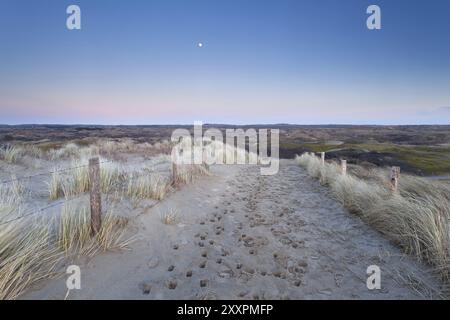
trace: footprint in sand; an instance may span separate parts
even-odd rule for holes
[[[153,257],[148,260],[147,265],[149,269],[152,269],[157,267],[159,263],[159,259],[157,257]]]
[[[243,291],[242,291],[237,295],[242,298],[249,294],[249,291],[247,290]]]
[[[302,281],[300,280],[296,280],[293,282],[294,286],[299,287],[302,283]]]
[[[218,276],[221,278],[225,279],[229,279],[233,277],[234,277],[234,273],[232,269],[227,268],[223,268],[218,272]]]
[[[146,295],[150,294],[151,290],[151,286],[150,284],[146,282],[143,282],[139,284],[139,288],[141,289],[143,294]]]
[[[253,274],[255,273],[255,269],[254,269],[250,267],[246,267],[242,270],[245,270],[243,271],[249,274]]]
[[[171,279],[167,281],[166,284],[167,288],[171,290],[175,289],[177,287],[177,283],[176,279]]]

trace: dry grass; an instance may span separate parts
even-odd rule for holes
[[[162,223],[168,225],[172,225],[176,224],[179,220],[179,214],[177,210],[172,208],[168,208],[166,211],[162,212],[160,212],[160,219]]]
[[[54,277],[64,262],[80,255],[92,256],[100,251],[123,249],[134,239],[125,237],[126,219],[117,217],[110,213],[104,215],[101,231],[94,237],[90,236],[90,222],[88,211],[83,207],[76,207],[65,204],[59,219],[42,216],[38,216],[19,219],[1,226],[0,231],[0,299],[16,299],[31,286],[42,280]],[[9,221],[14,217],[20,217],[19,199],[14,198],[14,194],[1,191],[0,196],[0,222]],[[5,207],[8,214],[7,219],[3,214]],[[11,213],[10,206],[16,209]]]
[[[96,254],[100,251],[106,251],[124,249],[133,239],[126,239],[124,228],[127,224],[128,220],[124,218],[115,216],[112,212],[106,213],[102,218],[102,226],[98,233],[92,238],[91,233],[90,214],[87,207],[74,206],[67,204],[63,206],[59,225],[59,229],[57,239],[57,243],[59,248],[68,255],[75,256],[81,255],[88,256],[92,256]]]
[[[161,176],[155,174],[144,172],[140,172],[130,176],[128,180],[128,184],[126,193],[128,197],[134,200],[149,199],[161,200],[164,199],[169,189],[170,185],[169,181]]]
[[[53,173],[52,173],[50,181],[47,183],[49,195],[49,199],[51,200],[55,200],[62,196],[64,193],[63,186],[63,182],[64,182],[61,176],[57,171],[57,169],[54,169]]]
[[[23,148],[16,146],[9,146],[9,145],[3,148],[0,148],[0,159],[1,159],[6,162],[12,164],[17,163],[23,152]]]
[[[52,201],[62,196],[69,198],[82,194],[89,191],[89,176],[88,159],[82,159],[80,160],[74,160],[71,165],[74,169],[64,174],[59,173],[57,167],[53,172],[51,179],[47,184],[48,186],[49,197]],[[119,186],[125,179],[125,174],[123,169],[118,164],[112,163],[101,163],[107,161],[101,158],[100,177],[101,188],[103,193],[109,193]]]
[[[59,263],[62,261],[63,256],[56,247],[50,245],[51,239],[51,234],[48,225],[34,221],[34,226],[30,228],[30,221],[21,220],[17,222],[2,226],[0,230],[0,299],[15,299],[21,294],[30,286],[43,279],[51,277],[55,272]]]
[[[103,193],[109,193],[121,185],[121,183],[125,181],[126,177],[125,171],[121,167],[121,166],[115,163],[102,163],[100,169],[100,176],[101,188]],[[99,162],[103,162],[102,158]]]
[[[120,158],[121,155],[130,153],[139,154],[146,156],[154,156],[158,154],[164,153],[166,154],[170,153],[171,147],[170,142],[166,140],[153,144],[153,145],[147,142],[139,143],[131,139],[121,139],[117,140],[110,140],[102,141],[101,144],[98,144],[99,154],[106,156],[109,158]]]
[[[23,200],[22,197],[24,190],[23,186],[17,181],[13,181],[9,186],[5,185],[0,185],[0,224],[3,220],[7,220],[11,216],[13,217],[20,213],[20,210],[23,204]]]
[[[32,145],[26,144],[28,145],[23,145],[22,154],[36,159],[40,159],[44,157],[45,154],[42,149],[39,148],[34,145]]]
[[[176,182],[178,184],[186,184],[191,183],[193,182],[195,178],[207,175],[209,175],[209,171],[205,166],[201,165],[178,165],[177,171]]]
[[[55,248],[50,246],[51,241],[51,237],[49,224],[40,219],[31,219],[29,218],[12,221],[22,215],[23,202],[21,196],[22,190],[21,186],[12,187],[8,187],[4,186],[0,188],[0,225],[0,299],[12,299],[16,298],[28,287],[41,280],[53,274],[57,265],[61,260],[62,256]]]
[[[79,149],[80,149],[76,144],[72,143],[69,143],[60,148],[47,150],[49,151],[48,152],[49,159],[53,161],[58,160],[69,158],[73,158],[78,156],[80,151]]]
[[[67,202],[62,208],[61,214],[52,218],[43,212],[38,215],[19,219],[0,226],[0,299],[15,299],[25,292],[29,287],[44,279],[51,278],[59,274],[63,265],[68,261],[80,256],[92,256],[102,251],[124,249],[133,239],[126,237],[125,230],[128,220],[108,213],[102,217],[102,228],[96,236],[91,236],[89,212],[85,206],[68,205],[75,202]],[[88,159],[92,155],[99,154],[101,146],[82,147],[70,142],[59,149],[54,148],[46,150],[27,148],[23,149],[26,156],[38,158],[42,161],[61,161],[48,182],[48,196],[52,201],[61,197],[72,198],[89,191]],[[164,199],[170,189],[171,177],[167,170],[167,176],[158,174],[146,167],[140,168],[133,174],[128,174],[124,168],[114,163],[103,163],[105,159],[100,159],[101,165],[100,173],[102,190],[106,194],[124,194],[133,199],[145,199],[150,198],[158,200]],[[16,181],[0,189],[0,223],[19,217],[29,209],[25,205],[24,187]],[[112,143],[106,146],[102,152],[114,154],[118,150],[127,150],[140,152],[146,158],[156,149],[162,150],[170,146],[168,142],[155,146],[148,144],[138,144],[122,140],[119,145]],[[208,173],[203,166],[192,166],[180,172],[180,180],[187,183],[197,176]],[[1,156],[5,161],[5,154],[10,162],[17,161],[22,151],[17,146],[4,150]],[[177,223],[178,215],[174,209],[161,216],[162,221],[167,224]],[[153,166],[169,164],[169,156],[160,156],[156,162],[150,161]],[[76,166],[76,169],[58,172],[60,164],[63,168]]]
[[[450,282],[450,186],[440,182],[403,174],[400,179],[398,192],[392,192],[389,187],[389,171],[380,169],[366,170],[359,168],[348,170],[356,174],[341,175],[339,166],[333,163],[322,165],[320,159],[310,154],[304,154],[296,159],[300,166],[305,167],[309,173],[331,188],[336,197],[350,212],[358,215],[404,249],[408,253],[415,255],[419,259],[427,262],[438,270],[446,282]]]
[[[74,167],[76,169],[71,170],[65,178],[62,184],[63,193],[66,198],[72,197],[89,191],[89,173],[88,168],[86,162],[81,161],[77,160],[73,161],[71,167]]]

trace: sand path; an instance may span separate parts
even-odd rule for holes
[[[283,160],[278,175],[263,177],[256,166],[214,166],[212,176],[203,178],[191,185],[185,186],[158,205],[149,209],[144,204],[133,212],[132,230],[139,238],[127,252],[105,254],[80,264],[82,275],[82,289],[70,292],[69,299],[309,299],[397,299],[438,298],[438,283],[428,268],[403,255],[378,233],[347,212],[334,200],[329,192],[292,161]],[[63,299],[67,291],[64,277],[49,281],[24,297],[39,299]],[[375,264],[381,268],[381,290],[368,290],[366,286],[366,268]],[[164,225],[158,216],[168,208],[176,208],[180,214],[180,223],[176,225]]]

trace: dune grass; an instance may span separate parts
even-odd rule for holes
[[[88,159],[82,159],[80,160],[74,160],[71,165],[74,169],[64,173],[60,173],[57,168],[54,169],[49,182],[47,182],[49,197],[52,201],[63,196],[67,198],[73,197],[85,193],[89,191],[89,176]],[[100,177],[101,189],[103,193],[108,193],[112,191],[124,181],[126,177],[124,170],[117,163],[102,163],[100,167]],[[100,160],[100,162],[106,162],[106,160]]]
[[[168,191],[169,191],[170,183],[167,179],[159,175],[154,174],[146,172],[141,172],[139,173],[131,174],[128,179],[128,183],[126,193],[127,196],[134,200],[149,199],[161,200],[164,199]]]
[[[177,169],[176,183],[179,185],[180,184],[185,184],[192,183],[196,177],[205,176],[205,175],[209,175],[209,171],[205,166],[201,165],[179,165]]]
[[[35,219],[16,219],[23,214],[24,206],[22,196],[22,187],[18,185],[14,187],[6,186],[0,186],[0,299],[13,299],[18,297],[26,288],[49,275],[53,273],[55,266],[59,263],[61,256],[55,249],[49,246],[51,239],[50,231],[48,223],[43,224],[41,220]]]
[[[15,299],[29,287],[41,280],[52,277],[55,273],[58,265],[62,261],[63,255],[56,247],[50,245],[52,237],[49,226],[39,222],[34,221],[34,225],[30,227],[30,222],[25,219],[3,226],[0,230],[0,299]]]
[[[173,208],[168,208],[168,209],[162,212],[160,212],[160,219],[162,223],[168,225],[172,225],[176,224],[179,220],[179,214],[177,210]]]
[[[321,183],[330,187],[336,197],[351,213],[359,215],[364,220],[384,234],[408,253],[416,256],[418,260],[427,262],[439,271],[444,281],[450,282],[450,188],[448,184],[408,175],[401,176],[397,193],[389,189],[389,170],[378,169],[366,170],[360,167],[349,170],[349,174],[342,176],[339,166],[334,163],[327,163],[323,165],[318,157],[307,153],[296,157],[297,163],[306,169],[310,175],[320,180]]]
[[[55,200],[62,196],[64,194],[63,187],[63,180],[60,174],[57,170],[58,169],[54,169],[53,174],[52,172],[51,178],[49,182],[47,182],[49,197],[50,200]]]
[[[66,203],[63,207],[59,223],[59,230],[57,238],[57,243],[59,248],[68,255],[76,255],[93,256],[100,251],[104,251],[124,249],[133,240],[125,238],[125,232],[124,228],[129,221],[125,218],[115,216],[111,211],[103,215],[101,228],[97,234],[93,237],[91,233],[90,214],[87,206],[74,206]]]
[[[23,148],[16,146],[11,146],[9,145],[3,148],[0,148],[0,159],[1,159],[7,163],[12,164],[13,164],[17,163],[21,156],[23,152]]]
[[[117,217],[111,211],[102,216],[102,228],[96,236],[91,236],[89,211],[86,205],[74,205],[80,201],[75,198],[79,195],[89,191],[89,175],[88,160],[91,155],[99,152],[95,148],[83,147],[70,143],[64,145],[59,149],[50,149],[46,151],[30,150],[26,156],[42,156],[53,162],[64,161],[64,165],[53,168],[51,176],[47,184],[48,196],[52,201],[64,197],[68,200],[62,207],[60,214],[50,216],[43,212],[36,216],[22,217],[23,213],[30,211],[25,205],[24,187],[17,182],[12,182],[6,187],[0,187],[0,223],[9,222],[0,226],[0,299],[14,299],[19,297],[29,288],[40,281],[60,275],[63,265],[80,256],[91,256],[104,251],[124,249],[133,239],[126,236],[125,229],[128,222],[126,218]],[[172,178],[169,172],[165,175],[158,174],[145,167],[136,169],[131,173],[117,163],[103,163],[106,159],[101,160],[101,169],[100,173],[102,192],[108,195],[113,193],[128,196],[134,200],[149,199],[163,200],[169,192]],[[186,183],[191,181],[197,176],[207,174],[207,169],[202,166],[187,166],[179,172],[179,180]],[[146,150],[156,148],[150,144],[141,146],[123,140],[119,148],[139,151],[147,154]],[[173,224],[177,219],[176,212],[169,212],[161,218],[164,223]],[[112,143],[106,147],[113,154],[116,150],[117,144]],[[168,156],[162,156],[160,162],[170,163]],[[168,147],[169,141],[156,147],[162,149]],[[7,150],[12,155],[21,153],[15,149]],[[71,170],[59,170],[67,167],[76,167]]]
[[[95,236],[91,236],[90,229],[90,219],[86,207],[79,207],[67,203],[63,205],[61,215],[56,217],[48,217],[44,215],[39,215],[11,221],[21,216],[20,201],[11,193],[0,191],[0,223],[10,221],[0,226],[0,299],[16,299],[33,285],[42,280],[51,278],[60,274],[60,270],[64,263],[81,255],[92,256],[103,251],[125,249],[133,239],[125,236],[125,228],[128,219],[117,217],[111,212],[104,215],[101,230]]]

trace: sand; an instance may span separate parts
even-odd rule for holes
[[[439,298],[439,282],[428,267],[407,256],[359,219],[346,211],[327,190],[292,161],[282,160],[278,175],[263,177],[257,166],[213,166],[211,176],[201,178],[192,184],[182,187],[156,206],[144,202],[129,214],[134,217],[128,228],[137,238],[128,251],[102,254],[90,260],[82,259],[77,262],[81,268],[81,290],[71,290],[67,299],[410,299]],[[46,281],[23,296],[24,299],[64,299],[67,293],[65,276]],[[366,268],[372,264],[381,267],[381,290],[368,290],[366,284]],[[164,225],[159,216],[170,208],[179,211],[179,221],[174,225]]]

